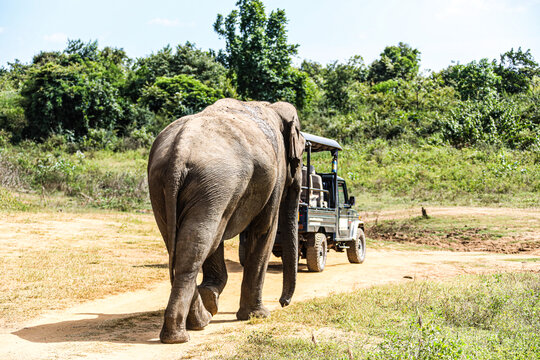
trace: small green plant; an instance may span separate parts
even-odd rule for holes
[[[13,211],[26,211],[30,209],[30,206],[22,202],[9,191],[6,189],[0,186],[0,211],[6,211],[4,210]]]
[[[430,360],[446,360],[465,359],[462,341],[451,336],[445,335],[439,326],[432,324],[424,325],[413,319],[409,325],[410,330],[402,331],[389,331],[385,337],[383,342],[378,345],[376,349],[367,355],[366,359],[403,360],[407,359]]]
[[[112,150],[116,148],[120,140],[116,135],[115,131],[103,129],[88,129],[88,134],[82,137],[80,144],[80,148],[87,150],[97,150],[101,149],[108,150]]]

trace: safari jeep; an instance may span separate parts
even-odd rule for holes
[[[364,223],[360,219],[357,212],[351,207],[355,204],[355,196],[349,196],[345,180],[338,176],[338,152],[343,149],[336,141],[306,133],[302,133],[306,141],[306,162],[302,170],[302,189],[299,207],[298,221],[299,257],[306,260],[309,271],[320,272],[325,268],[327,253],[330,248],[338,252],[346,251],[349,262],[354,263],[362,263],[365,258],[365,246]],[[311,164],[311,153],[325,151],[331,155],[332,162],[331,171],[327,173],[317,172]],[[272,252],[275,256],[281,257],[281,247],[279,228]],[[244,239],[241,233],[239,251],[240,262],[243,263],[245,256]]]

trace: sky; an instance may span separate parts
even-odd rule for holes
[[[324,64],[336,61],[343,62],[355,55],[361,55],[368,65],[377,58],[385,47],[403,42],[421,51],[421,70],[439,71],[455,62],[466,63],[483,58],[494,59],[512,48],[530,49],[536,61],[540,63],[540,0],[332,0],[263,0],[268,12],[277,8],[284,9],[289,21],[287,26],[289,43],[299,44],[298,55],[293,61],[298,66],[304,58]],[[236,0],[155,0],[149,1],[127,0],[0,0],[0,67],[17,59],[24,63],[30,62],[33,56],[41,51],[62,50],[66,47],[67,39],[98,40],[99,47],[110,46],[124,49],[131,58],[146,56],[156,52],[168,44],[172,46],[190,41],[203,49],[223,49],[225,43],[212,29],[217,13],[228,15],[235,7]]]

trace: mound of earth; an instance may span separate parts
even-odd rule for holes
[[[381,224],[375,224],[367,228],[367,236],[375,240],[391,241],[401,243],[412,243],[438,247],[444,249],[456,251],[483,251],[510,254],[540,250],[540,241],[537,233],[523,233],[513,236],[497,236],[486,232],[487,228],[470,227],[468,228],[455,228],[445,232],[429,229],[423,229],[406,224],[400,224],[394,221],[388,221]]]

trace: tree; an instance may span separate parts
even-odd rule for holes
[[[3,71],[0,78],[0,90],[4,90],[6,89],[11,90],[16,89],[17,91],[21,87],[27,76],[27,74],[31,66],[30,65],[21,63],[17,58],[13,63],[8,62],[8,68]]]
[[[0,91],[0,131],[5,130],[12,135],[11,136],[12,140],[17,141],[21,140],[23,129],[27,126],[24,114],[24,110],[21,105],[23,99],[16,90],[8,90],[6,91]]]
[[[144,87],[152,85],[158,77],[172,77],[183,74],[184,75],[192,76],[203,84],[223,92],[227,91],[226,70],[215,58],[211,52],[198,49],[190,41],[183,45],[178,45],[174,51],[170,46],[166,46],[155,54],[137,60],[132,71],[128,76],[127,85],[125,93],[135,102],[141,95],[141,92]]]
[[[91,41],[85,43],[80,39],[74,40],[68,39],[68,44],[64,52],[66,55],[71,55],[71,59],[75,59],[81,61],[89,60],[90,61],[99,61],[99,51],[98,44],[97,40]]]
[[[286,16],[284,10],[278,9],[271,12],[269,16],[266,15],[264,4],[259,0],[239,0],[236,4],[239,9],[232,11],[226,18],[219,14],[214,24],[214,29],[226,42],[225,52],[220,52],[220,57],[231,72],[230,76],[234,79],[239,94],[246,99],[251,99],[271,101],[285,100],[293,102],[298,107],[303,108],[309,100],[309,96],[301,95],[308,92],[307,75],[291,68],[291,57],[297,54],[298,45],[287,44]]]
[[[324,82],[322,86],[325,92],[325,96],[328,106],[341,111],[346,111],[350,110],[350,100],[348,88],[355,82],[362,82],[366,80],[367,70],[362,57],[358,55],[350,58],[346,64],[342,64],[337,62],[327,65],[324,72]]]
[[[495,71],[495,66],[486,59],[481,59],[479,62],[473,61],[465,65],[458,64],[449,67],[441,71],[440,75],[446,84],[455,88],[462,100],[477,99],[481,99],[487,96],[496,95],[497,91],[501,85],[501,77]]]
[[[44,139],[51,134],[69,132],[79,138],[87,134],[89,128],[102,128],[112,130],[116,125],[116,121],[122,117],[122,108],[118,102],[118,90],[97,72],[81,64],[76,65],[64,66],[52,63],[48,63],[42,66],[32,68],[29,72],[28,78],[21,89],[21,95],[25,98],[22,102],[28,123],[25,133],[28,137],[36,139]]]
[[[514,94],[527,91],[530,87],[533,77],[540,73],[540,69],[531,54],[530,49],[524,52],[522,50],[520,46],[516,52],[513,48],[500,56],[500,63],[493,69],[501,78],[501,86],[500,90],[510,94]],[[495,60],[493,62],[495,65]]]
[[[368,80],[375,82],[375,83],[392,79],[411,79],[417,75],[419,69],[420,59],[420,51],[412,48],[407,44],[401,42],[396,46],[387,46],[380,55],[380,59],[374,61],[371,65],[369,71]]]

